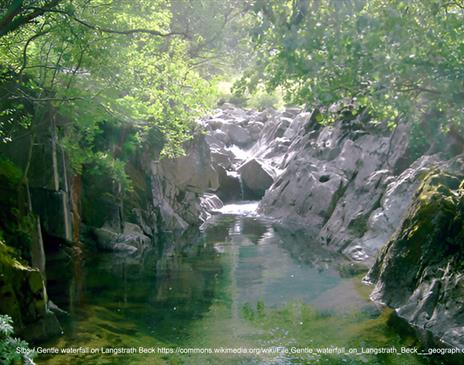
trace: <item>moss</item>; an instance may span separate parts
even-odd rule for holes
[[[350,222],[348,226],[348,228],[355,236],[359,238],[363,236],[366,232],[368,228],[368,223],[369,215],[367,214],[360,214],[352,220]]]
[[[42,290],[43,290],[43,281],[40,272],[36,271],[31,273],[29,277],[29,286],[33,293],[36,293]]]
[[[350,263],[346,263],[339,265],[338,269],[338,273],[339,271],[341,277],[345,278],[349,278],[361,275],[367,273],[368,269],[369,269],[365,264],[353,262],[348,262]]]
[[[8,244],[18,250],[19,254],[26,259],[29,259],[32,241],[36,238],[35,233],[37,229],[37,218],[29,211],[28,196],[28,191],[21,170],[10,161],[0,157],[0,229],[3,233],[3,237]]]
[[[459,190],[462,183],[459,177],[433,171],[424,181],[419,191],[418,199],[405,223],[407,223],[405,230],[407,234],[408,241],[427,242],[440,252],[448,253],[448,246],[458,242],[458,238],[462,233],[463,226],[462,215],[460,205],[462,205],[462,191]]]
[[[28,323],[35,321],[45,314],[46,307],[46,299],[43,280],[39,271],[30,267],[19,258],[17,252],[0,240],[0,313],[5,313],[11,316],[20,329]]]
[[[21,270],[27,269],[27,266],[18,260],[16,251],[11,247],[7,246],[1,239],[1,231],[0,234],[0,268],[3,267],[14,267]]]
[[[19,184],[23,176],[23,175],[20,169],[9,160],[2,157],[0,157],[0,179],[3,180],[7,181],[13,186]]]
[[[454,272],[462,270],[464,258],[464,215],[463,190],[459,188],[462,184],[462,177],[456,176],[434,169],[427,175],[419,188],[416,198],[399,230],[384,248],[369,274],[369,280],[382,283],[379,299],[390,305],[397,307],[404,304],[420,283],[424,272],[447,266]]]

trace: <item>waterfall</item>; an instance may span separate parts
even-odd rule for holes
[[[240,190],[240,196],[239,200],[242,201],[246,200],[245,199],[245,189],[244,184],[242,180],[242,178],[239,172],[235,171],[226,171],[226,174],[230,177],[238,181]]]
[[[240,200],[243,201],[245,200],[245,193],[244,186],[242,178],[242,177],[238,172],[237,176],[239,181],[240,187]]]

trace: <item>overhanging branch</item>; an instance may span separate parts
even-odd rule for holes
[[[63,14],[70,19],[88,28],[104,33],[118,34],[122,35],[143,34],[150,34],[156,36],[162,37],[181,36],[189,38],[188,34],[184,32],[179,32],[175,31],[169,32],[163,32],[156,30],[145,28],[137,28],[125,30],[121,30],[108,28],[104,27],[94,24],[92,24],[73,15],[66,11],[58,9],[49,9],[47,12]],[[30,9],[34,9],[34,7],[30,7]]]

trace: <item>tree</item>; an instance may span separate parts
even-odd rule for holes
[[[286,100],[293,103],[326,106],[344,99],[354,104],[354,112],[367,108],[373,117],[373,121],[385,121],[393,125],[400,117],[417,122],[423,122],[426,113],[429,120],[433,115],[435,131],[463,130],[464,84],[464,70],[462,62],[464,58],[464,5],[463,1],[417,0],[396,0],[392,1],[374,0],[320,0],[316,1],[300,0],[285,1],[273,0],[255,0],[253,4],[254,25],[250,31],[250,38],[254,46],[257,57],[256,65],[252,66],[237,85],[238,90],[252,89],[263,82],[270,90],[282,86],[286,91]],[[328,112],[323,116],[329,121],[331,116]]]
[[[191,36],[182,30],[171,29],[172,21],[171,2],[163,0],[130,2],[124,1],[79,0],[75,1],[5,1],[0,10],[0,66],[3,72],[0,78],[3,99],[0,120],[1,137],[6,142],[15,136],[15,129],[29,125],[32,133],[37,122],[44,119],[66,121],[66,133],[63,141],[77,174],[85,164],[94,163],[106,166],[114,171],[116,177],[124,176],[123,162],[112,151],[95,149],[94,141],[104,123],[112,123],[131,130],[131,141],[142,145],[153,128],[163,132],[164,154],[170,156],[182,153],[182,142],[191,137],[192,121],[209,106],[210,87],[208,81],[192,69],[192,60],[189,54]]]

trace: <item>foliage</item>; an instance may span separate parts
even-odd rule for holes
[[[283,104],[280,96],[277,91],[270,93],[263,91],[259,91],[252,95],[248,103],[251,108],[261,111],[267,108],[280,108]]]
[[[11,161],[0,156],[0,185],[2,188],[2,194],[0,194],[0,233],[8,242],[10,246],[14,247],[21,253],[25,254],[25,257],[30,256],[26,253],[30,252],[30,247],[32,240],[31,233],[35,231],[37,226],[37,222],[34,216],[29,212],[27,202],[27,195],[24,184],[22,171],[14,164]]]
[[[24,364],[34,364],[33,359],[35,355],[33,351],[29,349],[28,343],[24,341],[17,338],[12,337],[14,332],[13,323],[12,319],[7,315],[0,315],[0,363],[7,365],[19,363],[20,362]],[[19,347],[23,349],[22,353],[15,351]]]
[[[15,259],[13,258],[15,254],[14,249],[6,245],[3,241],[3,234],[0,230],[0,265],[11,265],[15,264]]]
[[[254,45],[257,58],[256,64],[247,71],[235,87],[240,91],[253,90],[262,83],[270,90],[283,86],[288,101],[315,106],[328,105],[344,99],[355,103],[354,114],[367,107],[374,122],[384,122],[392,127],[399,118],[404,117],[414,122],[421,123],[426,119],[434,118],[433,129],[425,131],[429,138],[441,132],[446,133],[453,129],[462,134],[464,126],[464,78],[462,63],[464,56],[464,5],[463,1],[419,0],[370,1],[362,0],[322,0],[318,1],[298,0],[291,1],[269,0],[254,0],[252,6],[254,17],[254,25],[250,31],[250,39]],[[331,113],[327,110],[323,117],[330,119]]]
[[[248,1],[238,0],[215,1],[207,0],[198,0],[194,1],[184,0],[172,0],[172,28],[181,31],[188,31],[191,36],[189,40],[189,56],[194,59],[191,66],[203,75],[216,76],[226,76],[230,78],[240,73],[247,64],[252,53],[249,45],[246,41],[246,36],[249,25],[249,6]]]
[[[251,94],[247,93],[246,94],[234,92],[233,82],[219,81],[217,84],[217,91],[216,98],[219,104],[224,103],[230,103],[236,106],[245,108],[247,107],[259,110],[263,110],[267,108],[280,108],[284,105],[280,89],[270,93],[262,88]]]
[[[13,187],[17,186],[20,182],[22,177],[22,173],[20,169],[14,164],[11,161],[0,156],[0,178],[3,182],[3,179],[7,185]]]
[[[154,127],[163,133],[162,155],[173,156],[182,153],[182,143],[191,137],[192,121],[209,107],[212,101],[210,97],[212,86],[193,66],[194,60],[191,56],[192,44],[197,43],[199,38],[173,25],[173,3],[167,0],[148,0],[135,2],[119,1],[84,0],[70,1],[6,1],[0,10],[0,65],[3,72],[0,78],[5,97],[0,105],[0,138],[7,142],[17,136],[19,121],[24,119],[22,126],[37,125],[46,118],[63,130],[63,145],[67,150],[76,173],[81,173],[83,166],[103,166],[103,174],[110,168],[116,179],[126,179],[124,171],[124,159],[114,154],[111,149],[101,150],[95,148],[94,142],[104,124],[112,124],[133,130],[131,141],[141,146],[147,141]]]
[[[20,96],[23,92],[26,92],[27,86],[18,84],[14,73],[4,68],[0,63],[0,143],[6,143],[11,142],[11,138],[17,128],[28,128],[31,124],[32,110],[32,103],[29,102],[24,98]]]

